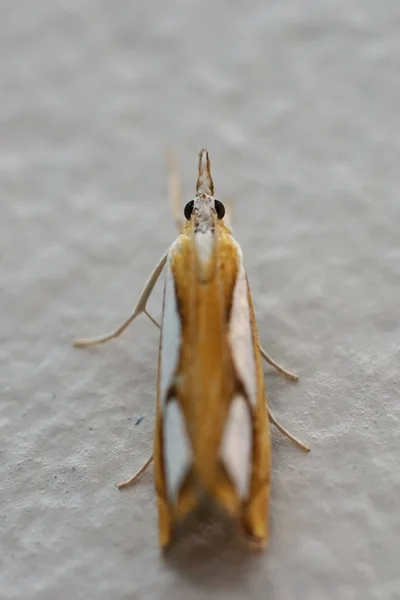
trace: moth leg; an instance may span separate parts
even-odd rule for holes
[[[144,313],[152,322],[157,328],[161,330],[161,325],[149,314],[147,310],[145,310]]]
[[[289,379],[293,381],[297,381],[298,380],[298,376],[292,372],[288,371],[281,366],[270,357],[260,344],[259,346],[261,354],[265,361],[269,363],[272,366],[279,372],[284,375]]]
[[[268,413],[270,422],[284,435],[302,450],[308,453],[311,449],[303,443],[292,435],[289,431],[282,426],[279,422],[272,414],[269,408],[268,409]]]
[[[170,199],[173,216],[179,231],[183,226],[185,221],[182,215],[182,188],[181,181],[177,159],[175,152],[169,148],[166,152],[167,179],[168,193]]]
[[[150,457],[134,475],[129,479],[118,484],[118,488],[121,489],[128,487],[134,484],[146,470],[153,460],[153,453]]]
[[[81,348],[103,343],[117,337],[142,313],[144,313],[159,327],[158,323],[153,318],[146,310],[146,305],[149,297],[159,277],[167,259],[167,252],[160,260],[151,274],[140,296],[135,308],[127,320],[117,329],[111,333],[97,338],[81,339],[75,339],[72,346]]]

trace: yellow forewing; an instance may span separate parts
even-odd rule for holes
[[[241,521],[246,532],[262,541],[267,539],[267,507],[269,491],[270,443],[262,368],[252,302],[239,246],[224,223],[215,219],[215,229],[212,235],[195,232],[193,223],[189,221],[170,250],[164,299],[163,321],[160,348],[156,431],[155,436],[155,474],[160,523],[160,542],[165,547],[171,540],[174,522],[196,506],[203,492]],[[249,464],[245,465],[244,455],[248,456]],[[169,444],[168,435],[173,438]]]

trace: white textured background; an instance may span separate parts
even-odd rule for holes
[[[0,254],[1,279],[0,600],[250,599],[259,600],[400,599],[399,345],[400,341],[400,6],[398,0],[305,0],[243,1],[179,0],[139,3],[126,0],[0,1]],[[302,376],[296,386],[265,370],[271,406],[285,425],[313,447],[307,457],[274,431],[270,547],[263,556],[247,556],[215,529],[184,539],[169,562],[161,560],[157,547],[156,514],[151,472],[134,488],[121,494],[114,485],[132,473],[151,450],[154,417],[157,331],[143,318],[118,341],[90,351],[72,350],[69,340],[76,335],[101,334],[118,325],[130,311],[149,272],[176,235],[165,194],[163,149],[170,142],[180,153],[187,201],[194,194],[196,153],[203,144],[210,150],[218,198],[233,197],[236,203],[236,235],[244,251],[254,294],[262,343],[275,358]],[[159,314],[160,286],[150,304]]]

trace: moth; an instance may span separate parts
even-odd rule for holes
[[[177,524],[201,505],[204,499],[212,502],[235,520],[243,533],[257,548],[264,548],[268,539],[268,507],[270,488],[270,467],[271,449],[269,421],[305,451],[309,449],[291,435],[273,416],[267,406],[262,365],[262,357],[280,372],[295,381],[297,377],[280,366],[260,347],[251,295],[241,249],[232,234],[224,204],[215,198],[208,152],[204,149],[199,152],[196,195],[184,208],[185,223],[180,216],[180,183],[175,166],[170,163],[169,186],[176,220],[180,228],[179,236],[154,268],[130,317],[115,331],[99,338],[75,340],[75,347],[85,347],[105,342],[119,336],[142,312],[161,330],[158,365],[157,400],[154,453],[138,472],[119,487],[125,487],[136,481],[153,459],[159,522],[159,540],[161,548],[167,548],[173,540]],[[163,269],[165,276],[161,327],[146,309],[148,299]]]

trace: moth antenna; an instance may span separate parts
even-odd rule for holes
[[[214,195],[214,186],[211,174],[210,167],[210,162],[208,152],[206,149],[202,149],[199,154],[198,165],[198,177],[196,187],[196,195],[199,195],[203,193],[212,196]]]

